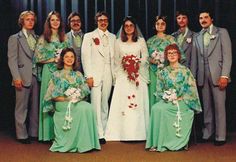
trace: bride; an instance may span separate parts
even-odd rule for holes
[[[148,53],[145,41],[142,37],[141,33],[133,17],[128,16],[123,20],[123,24],[118,34],[118,38],[115,45],[115,83],[114,92],[112,98],[110,110],[106,131],[106,140],[111,141],[133,141],[146,140],[146,132],[148,127],[149,115],[149,111],[148,90],[147,86],[149,77],[148,74]]]

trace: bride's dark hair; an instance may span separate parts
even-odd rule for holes
[[[125,24],[126,21],[130,21],[134,26],[134,32],[132,38],[133,41],[136,42],[137,42],[138,38],[138,33],[136,25],[137,25],[135,19],[131,16],[126,16],[123,21],[121,33],[121,38],[122,42],[126,42],[128,39],[127,35],[124,29],[125,25]]]

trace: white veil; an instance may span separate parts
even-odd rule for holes
[[[123,21],[124,22],[128,20],[130,20],[133,24],[134,22],[135,28],[136,26],[137,34],[138,38],[143,38],[143,35],[138,25],[137,24],[135,19],[131,16],[126,16]],[[122,24],[116,35],[116,38],[119,39],[121,38],[121,33],[123,28],[123,24]]]

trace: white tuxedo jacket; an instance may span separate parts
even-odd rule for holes
[[[84,37],[82,45],[81,54],[81,58],[82,64],[84,71],[85,77],[90,78],[88,77],[93,77],[94,82],[94,86],[96,86],[100,85],[100,84],[103,79],[103,73],[105,65],[104,49],[98,29],[97,29],[93,31],[85,34]],[[109,44],[110,55],[109,55],[111,62],[111,66],[112,76],[114,79],[114,49],[115,39],[116,39],[115,35],[109,32],[108,36]]]

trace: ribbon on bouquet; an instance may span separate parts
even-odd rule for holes
[[[173,124],[173,125],[176,129],[176,136],[180,138],[181,136],[182,138],[181,132],[180,134],[181,129],[180,125],[180,121],[182,121],[182,118],[180,109],[178,101],[176,100],[177,111],[176,116],[176,120]]]
[[[71,105],[73,102],[74,101],[70,101],[67,106],[66,114],[65,115],[64,120],[64,124],[62,128],[64,129],[62,130],[70,130],[71,128],[71,124],[73,119],[71,115]]]
[[[176,129],[176,136],[180,138],[181,137],[182,137],[181,133],[179,132],[181,132],[181,128],[180,123],[182,120],[181,112],[180,109],[177,96],[176,91],[175,89],[171,89],[164,91],[164,94],[162,98],[166,101],[168,102],[172,102],[173,104],[177,106],[176,121],[174,121],[173,125]]]

